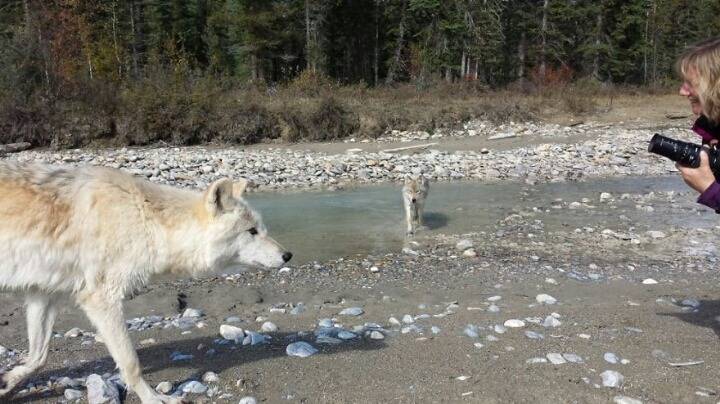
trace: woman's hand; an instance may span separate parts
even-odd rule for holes
[[[693,168],[687,167],[677,164],[676,165],[687,185],[694,189],[701,194],[711,186],[715,181],[714,175],[710,168],[708,155],[705,150],[702,150],[700,158],[701,160],[699,168]]]

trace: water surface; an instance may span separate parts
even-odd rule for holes
[[[551,210],[540,215],[548,232],[563,227],[572,229],[587,226],[612,228],[621,224],[627,229],[629,220],[639,227],[650,227],[660,224],[684,227],[708,225],[708,216],[690,211],[683,213],[664,205],[658,207],[651,213],[636,209],[634,200],[618,201],[614,207],[599,203],[600,192],[609,192],[616,196],[623,193],[640,194],[651,192],[677,191],[686,192],[687,188],[677,176],[667,177],[629,177],[531,186],[521,183],[507,182],[491,184],[460,182],[432,184],[425,209],[426,231],[419,233],[418,237],[440,233],[455,234],[472,232],[493,231],[493,226],[513,212],[524,211],[537,207]],[[247,198],[255,208],[261,212],[271,235],[295,253],[294,264],[331,259],[357,254],[382,253],[401,249],[404,241],[404,217],[400,185],[376,185],[354,188],[349,190],[320,192],[314,191],[288,194],[266,193],[251,194]],[[591,198],[594,209],[550,209],[557,198],[567,202],[580,201],[584,198]],[[686,204],[690,207],[692,197],[679,196],[678,200],[688,200]]]

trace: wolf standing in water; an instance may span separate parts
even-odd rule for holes
[[[413,177],[407,177],[402,191],[404,206],[406,215],[407,235],[414,235],[418,227],[423,225],[423,212],[425,203],[429,190],[429,180],[425,177],[421,175]]]
[[[164,273],[198,275],[212,271],[223,271],[241,265],[281,266],[293,256],[268,236],[260,218],[241,197],[247,182],[224,179],[215,182],[203,193],[156,185],[117,170],[99,167],[61,168],[42,165],[22,165],[0,162],[0,289],[25,293],[30,354],[23,362],[0,376],[0,397],[6,395],[20,382],[44,365],[59,300],[67,296],[84,311],[103,339],[129,388],[136,393],[144,404],[177,402],[179,399],[159,395],[142,378],[140,362],[128,334],[122,307],[122,298],[146,283],[154,275]]]

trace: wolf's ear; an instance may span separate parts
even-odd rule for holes
[[[406,175],[404,179],[404,182],[406,185],[411,183],[412,181],[411,177],[408,175]]]
[[[205,194],[205,205],[209,213],[214,216],[221,213],[230,206],[232,205],[233,187],[233,182],[227,178],[223,178],[212,183],[207,190]]]
[[[241,178],[239,179],[233,183],[232,196],[238,199],[241,198],[248,185],[248,181],[245,178]]]

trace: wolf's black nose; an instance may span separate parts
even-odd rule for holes
[[[286,252],[282,255],[282,259],[286,262],[290,261],[293,255],[291,252]]]
[[[416,198],[412,198],[411,202],[414,203],[416,203]]]

